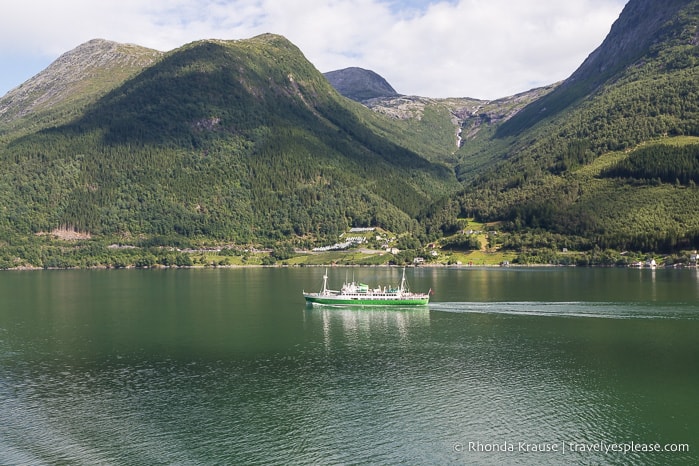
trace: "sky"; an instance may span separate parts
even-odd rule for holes
[[[372,70],[384,77],[399,93],[429,97],[467,97],[490,99],[508,96],[567,78],[604,39],[628,0],[243,0],[4,0],[0,22],[0,96],[37,74],[62,54],[94,38],[137,44],[166,52],[199,39],[246,39],[265,32],[283,35],[295,44],[319,71],[324,72],[355,66]]]

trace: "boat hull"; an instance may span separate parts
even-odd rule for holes
[[[305,299],[308,304],[329,305],[349,305],[372,306],[389,306],[393,305],[402,306],[422,306],[429,304],[429,296],[425,297],[403,297],[375,299],[367,297],[353,297],[331,296],[317,296],[306,294]]]

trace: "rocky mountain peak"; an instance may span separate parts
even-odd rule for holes
[[[123,44],[102,39],[93,39],[63,54],[45,69],[5,95],[0,101],[0,122],[20,118],[31,113],[55,107],[71,99],[87,100],[93,98],[121,84],[124,80],[152,64],[162,56],[162,52],[131,44]]]
[[[357,67],[351,67],[343,69],[324,73],[324,76],[337,91],[344,96],[360,102],[365,102],[371,99],[400,96],[391,85],[382,77],[375,72]]]

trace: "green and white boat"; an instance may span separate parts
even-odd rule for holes
[[[303,295],[307,303],[314,305],[344,305],[367,306],[385,306],[389,305],[412,306],[428,305],[431,290],[426,293],[417,293],[409,291],[405,277],[405,269],[404,267],[400,287],[383,287],[371,288],[364,283],[346,282],[339,291],[328,289],[327,284],[328,277],[326,269],[323,279],[323,289],[319,292],[315,293],[303,291]]]

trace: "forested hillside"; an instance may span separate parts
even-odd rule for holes
[[[0,227],[5,235],[27,235],[64,226],[86,233],[119,237],[160,236],[204,237],[217,240],[242,242],[284,240],[293,237],[323,238],[334,237],[351,226],[379,225],[395,231],[416,230],[415,215],[440,196],[446,195],[457,186],[451,168],[432,163],[416,153],[374,133],[367,124],[379,118],[364,107],[341,98],[295,46],[279,36],[267,35],[244,41],[208,41],[192,43],[173,52],[94,103],[83,115],[67,124],[49,128],[12,140],[1,151],[3,163],[1,200],[4,207]]]
[[[699,223],[694,206],[699,205],[699,193],[690,182],[696,141],[676,137],[699,135],[699,1],[674,2],[661,6],[651,1],[631,0],[603,44],[571,78],[500,126],[488,141],[475,145],[465,145],[457,155],[465,165],[476,156],[490,160],[490,166],[476,173],[456,169],[465,184],[465,189],[451,215],[474,215],[483,221],[506,220],[510,228],[521,231],[530,228],[583,237],[588,247],[639,248],[650,250],[695,247]],[[605,160],[617,160],[616,168],[602,170]],[[645,155],[642,145],[652,143],[654,156]],[[599,69],[612,70],[602,75],[594,73]]]

